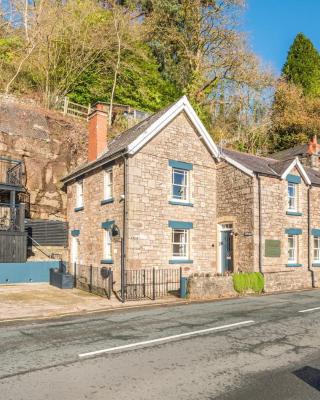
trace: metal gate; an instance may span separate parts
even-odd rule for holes
[[[157,298],[173,295],[174,296],[179,296],[181,275],[182,273],[182,268],[162,269],[154,269],[125,270],[124,278],[124,292],[125,300],[135,300],[150,299],[154,300]]]
[[[113,272],[111,268],[103,267],[94,267],[90,265],[73,264],[73,271],[75,283],[75,287],[82,290],[102,296],[110,299],[111,297],[113,285]]]

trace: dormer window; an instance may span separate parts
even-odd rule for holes
[[[298,205],[297,196],[297,184],[289,182],[288,183],[288,211],[291,211],[296,212],[297,210]]]

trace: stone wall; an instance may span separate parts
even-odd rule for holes
[[[28,247],[27,252],[28,261],[40,261],[44,260],[48,261],[52,258],[48,257],[49,256],[54,255],[54,259],[58,259],[67,260],[68,258],[68,249],[64,247],[58,246],[42,246],[38,247],[33,245],[33,246]]]
[[[277,292],[284,291],[290,291],[306,289],[312,288],[312,279],[311,272],[307,270],[303,269],[297,270],[289,270],[281,272],[267,273],[264,274],[265,282],[265,286],[264,291],[267,293]]]
[[[307,270],[308,266],[308,231],[307,186],[302,179],[298,186],[298,211],[303,215],[287,215],[287,204],[288,200],[287,189],[287,181],[269,177],[261,177],[262,220],[262,252],[263,272],[274,272],[287,271],[288,258],[287,235],[284,229],[291,228],[297,228],[302,229],[302,234],[298,236],[298,263],[302,265],[302,270]],[[279,240],[281,243],[281,252],[280,257],[265,257],[265,242],[267,239],[272,240]],[[289,174],[299,175],[298,171],[295,169]],[[259,234],[257,229],[256,235]]]
[[[75,212],[76,204],[76,186],[75,181],[67,186],[68,204],[69,238],[69,248],[71,251],[71,240],[72,242],[71,230],[77,230],[81,231],[78,237],[79,244],[78,263],[86,265],[101,266],[101,260],[103,260],[103,240],[104,230],[100,224],[113,219],[120,229],[122,235],[123,229],[123,201],[120,196],[124,193],[123,164],[122,158],[113,164],[113,177],[114,181],[113,190],[113,202],[102,205],[103,193],[104,169],[100,169],[84,175],[84,206],[82,211]],[[119,279],[121,260],[121,242],[117,239],[113,239],[113,266],[115,280]]]
[[[217,223],[232,223],[234,232],[233,241],[234,271],[254,271],[254,256],[255,252],[254,243],[254,221],[253,217],[254,213],[254,193],[253,178],[244,173],[238,169],[223,161],[218,164],[217,171],[217,184],[216,188],[217,196]],[[219,237],[218,239],[217,246],[220,247]],[[218,258],[220,253],[218,250],[217,254]]]
[[[312,283],[314,288],[320,288],[320,270],[316,270],[316,268],[313,268],[311,273],[312,279]]]
[[[233,280],[231,275],[227,276],[217,276],[201,274],[199,275],[192,275],[188,280],[188,298],[191,300],[201,300],[218,298],[227,297],[235,297],[239,295],[233,288]]]
[[[128,231],[127,268],[171,268],[169,261],[172,257],[172,231],[168,224],[170,220],[189,222],[193,222],[193,229],[190,229],[190,258],[193,263],[177,265],[184,267],[185,274],[192,273],[197,271],[216,272],[216,164],[213,158],[197,134],[195,129],[185,114],[180,114],[155,137],[135,155],[129,159],[128,176]],[[193,169],[190,173],[190,202],[192,206],[170,204],[171,196],[172,169],[169,165],[169,159],[193,164]]]

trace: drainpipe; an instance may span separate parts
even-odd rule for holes
[[[308,227],[307,230],[308,230],[307,234],[308,250],[308,269],[310,272],[311,273],[312,287],[315,287],[314,276],[313,272],[311,268],[311,221],[311,186],[308,186],[307,195],[307,215],[308,215],[307,219],[307,223]]]
[[[123,183],[124,187],[123,192],[124,197],[123,198],[123,222],[121,242],[121,300],[124,304],[125,300],[125,274],[126,254],[126,243],[127,231],[126,233],[127,227],[127,205],[126,207],[127,199],[127,168],[128,170],[127,157],[124,155],[122,155],[124,168],[124,179]]]
[[[261,180],[260,175],[257,174],[258,184],[258,207],[259,219],[258,217],[259,223],[259,272],[262,273],[263,273],[262,253],[262,208],[261,189]]]

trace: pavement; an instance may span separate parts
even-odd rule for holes
[[[75,289],[62,290],[47,284],[22,284],[20,285],[0,285],[0,321],[7,321],[27,319],[31,320],[36,318],[40,319],[58,317],[71,314],[79,314],[106,311],[127,307],[138,307],[158,304],[184,302],[183,300],[173,296],[162,298],[155,301],[149,300],[125,302],[123,305],[114,295],[110,300],[81,290]]]
[[[271,400],[314,400],[320,397],[320,290],[233,299],[213,302],[134,309],[120,309],[113,311],[62,318],[53,320],[4,322],[0,323],[0,399],[15,400],[88,399],[92,400],[163,399]]]

